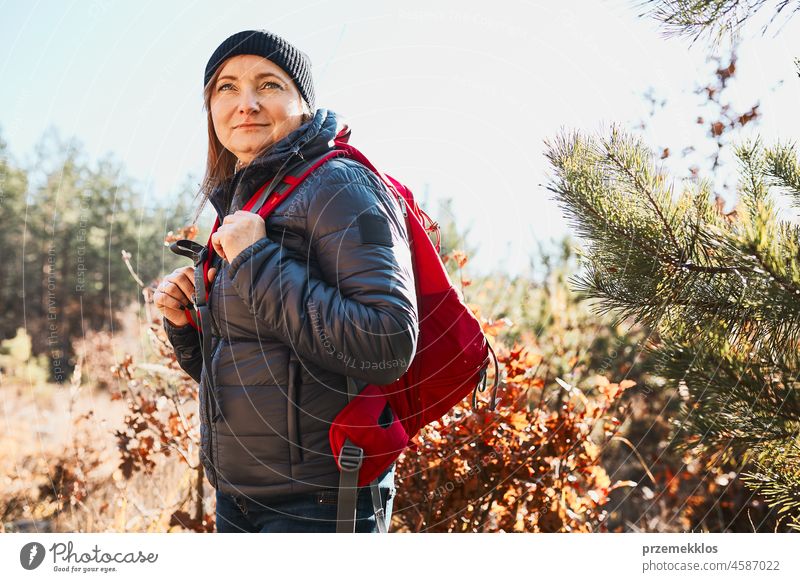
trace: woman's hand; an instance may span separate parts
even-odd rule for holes
[[[264,219],[257,214],[249,211],[238,210],[233,214],[226,216],[221,224],[211,238],[215,252],[228,262],[232,262],[239,253],[254,243],[266,236],[266,229]]]
[[[192,302],[191,298],[194,293],[194,267],[190,266],[177,269],[164,278],[158,286],[154,295],[154,304],[168,321],[177,326],[185,326],[190,322],[184,311],[185,307]]]
[[[164,317],[177,327],[181,327],[189,324],[189,319],[184,310],[193,300],[195,286],[194,281],[194,267],[189,266],[177,269],[163,279],[158,286],[154,295],[154,303]],[[209,284],[214,279],[217,269],[211,267],[208,272]]]

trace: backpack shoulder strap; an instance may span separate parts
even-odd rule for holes
[[[334,148],[316,159],[306,160],[294,167],[292,173],[284,175],[279,181],[267,183],[255,194],[243,209],[255,212],[265,219],[270,215],[272,211],[316,169],[333,158],[345,156],[346,152]]]

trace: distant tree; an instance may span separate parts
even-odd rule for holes
[[[167,231],[182,225],[189,213],[186,192],[161,204],[149,203],[132,180],[124,175],[122,165],[108,156],[91,166],[75,141],[62,141],[56,132],[51,131],[37,144],[35,160],[30,171],[14,165],[6,154],[0,160],[4,227],[0,233],[8,267],[3,276],[2,292],[5,305],[14,307],[3,310],[0,332],[4,338],[13,337],[18,327],[24,327],[32,338],[34,353],[49,355],[52,380],[65,381],[73,368],[72,341],[88,330],[115,330],[120,309],[141,300],[139,289],[122,258],[122,250],[132,254],[132,262],[145,281],[151,281],[178,264],[178,258],[166,249],[163,242]],[[0,151],[5,152],[5,144],[0,143]]]
[[[26,208],[27,175],[22,169],[15,166],[10,158],[7,145],[0,134],[0,215],[4,221],[0,232],[0,246],[5,254],[4,268],[0,276],[0,302],[4,307],[0,312],[0,330],[2,330],[2,337],[8,339],[14,337],[21,322],[20,315],[23,298],[23,289],[20,284],[23,274],[23,250]]]

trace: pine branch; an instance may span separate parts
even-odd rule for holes
[[[547,190],[553,193],[586,245],[582,253],[584,270],[569,281],[580,297],[597,299],[597,312],[620,314],[614,326],[629,317],[655,329],[662,341],[649,349],[655,373],[685,387],[682,415],[673,432],[677,447],[749,463],[751,459],[761,458],[760,475],[772,476],[777,469],[763,453],[796,440],[800,426],[800,385],[797,372],[800,360],[800,228],[779,219],[770,198],[770,175],[782,185],[797,185],[796,157],[780,152],[770,158],[757,141],[737,149],[741,164],[740,203],[744,208],[736,221],[727,221],[710,202],[708,182],[701,182],[695,191],[686,190],[675,201],[663,175],[655,169],[654,155],[640,143],[615,130],[609,140],[587,138],[577,134],[559,136],[546,151],[554,172]],[[788,507],[793,495],[788,482],[773,482],[775,503]]]
[[[786,514],[790,517],[789,525],[792,529],[800,531],[800,448],[795,437],[794,442],[790,441],[787,445],[774,445],[766,449],[754,464],[754,471],[741,474],[742,480],[751,488],[758,491],[766,500],[769,505],[779,507],[778,514]]]
[[[784,145],[779,145],[767,151],[766,156],[767,167],[766,170],[768,174],[772,179],[775,186],[785,189],[791,196],[793,205],[800,208],[800,164],[798,161],[794,144],[788,144]]]
[[[648,0],[642,4],[653,6],[643,14],[661,21],[667,34],[678,36],[690,36],[694,42],[706,35],[716,43],[728,34],[735,41],[745,23],[764,9],[767,4],[772,4],[772,15],[762,29],[762,35],[772,26],[777,18],[785,9],[790,8],[787,20],[800,9],[800,3],[795,0],[775,0],[770,3],[764,0]]]
[[[662,203],[656,200],[653,192],[658,189],[661,176],[657,173],[655,179],[651,179],[647,162],[649,161],[637,155],[639,152],[628,144],[621,143],[623,140],[617,131],[613,131],[611,139],[611,143],[605,143],[606,155],[620,173],[632,183],[639,194],[647,200],[661,223],[676,252],[682,257],[683,253],[676,237],[672,224],[667,220],[661,207]],[[627,159],[623,159],[619,152],[632,153]]]

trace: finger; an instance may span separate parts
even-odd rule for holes
[[[216,232],[212,235],[211,239],[213,247],[216,253],[222,257],[223,259],[227,260],[224,250],[221,243],[219,234]]]
[[[167,308],[162,311],[164,317],[172,323],[173,325],[180,326],[186,325],[190,320],[183,309],[177,309]]]
[[[164,282],[169,281],[178,284],[182,289],[186,289],[187,285],[189,293],[193,292],[194,286],[194,275],[195,269],[193,265],[176,269],[166,277],[164,278]]]
[[[184,268],[177,269],[164,280],[164,285],[171,283],[179,287],[184,294],[188,297],[191,297],[194,291],[194,267],[186,267]]]
[[[195,291],[195,278],[194,267],[191,267],[187,270],[182,270],[176,277],[169,279],[170,281],[178,286],[187,299],[191,299]]]
[[[179,300],[165,293],[161,293],[154,297],[154,302],[161,312],[166,315],[169,312],[183,312],[186,306]]]
[[[223,220],[222,224],[227,225],[237,221],[239,216],[239,213],[243,211],[237,210],[235,213],[227,215]]]
[[[224,249],[221,244],[218,240],[213,240],[212,243],[215,252],[224,259],[226,258],[225,252]]]
[[[208,278],[210,284],[214,280],[217,270],[216,268],[210,268],[208,272]]]
[[[166,296],[178,302],[182,305],[186,305],[191,302],[190,295],[186,295],[180,287],[171,281],[166,281],[161,288],[161,292],[165,297],[162,301],[166,302]]]

